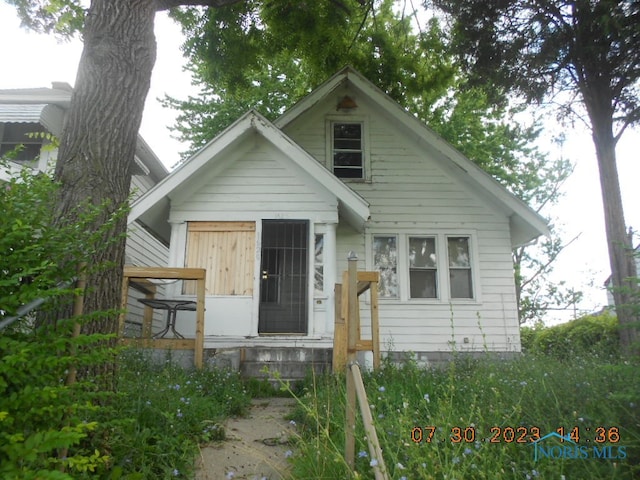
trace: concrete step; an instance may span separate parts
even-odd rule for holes
[[[241,375],[248,377],[265,378],[265,367],[271,372],[278,372],[279,379],[286,380],[302,380],[311,369],[318,374],[330,370],[331,366],[332,353],[331,349],[314,349],[290,347],[280,348],[246,348],[240,364]]]

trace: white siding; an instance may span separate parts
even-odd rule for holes
[[[344,115],[344,119],[357,118],[367,122],[368,134],[363,140],[370,159],[370,181],[347,183],[370,204],[371,217],[364,236],[341,224],[337,231],[338,277],[347,268],[346,255],[351,249],[359,255],[358,269],[373,269],[371,252],[367,251],[367,237],[376,234],[426,235],[435,233],[470,234],[478,257],[474,264],[479,285],[474,285],[476,300],[404,300],[380,299],[381,341],[384,349],[421,352],[451,351],[453,341],[458,351],[519,351],[520,344],[509,233],[509,220],[450,176],[409,138],[403,135],[386,118],[383,111],[356,97],[358,108],[356,113]],[[327,118],[336,118],[334,97],[302,115],[286,128],[286,133],[321,162],[325,161],[327,148],[326,129]],[[363,335],[369,335],[368,305],[362,305]],[[350,92],[342,90],[334,94],[336,99]]]
[[[265,141],[257,141],[257,145],[237,159],[221,174],[207,176],[205,172],[195,183],[181,187],[181,193],[172,200],[171,221],[185,221],[258,220],[263,218],[308,219],[313,222],[328,221],[337,221],[337,201],[334,196],[323,193],[314,180],[299,168],[286,159],[281,158],[279,151]]]
[[[258,315],[261,219],[274,219],[308,220],[310,225],[338,222],[338,202],[336,197],[288,158],[284,157],[280,150],[260,136],[251,146],[224,159],[224,165],[218,164],[203,168],[196,179],[182,184],[172,196],[170,221],[176,224],[193,221],[256,221],[255,271],[253,297],[231,296],[206,296],[205,335],[212,337],[226,336],[243,338],[257,335]],[[309,302],[309,332],[324,331],[325,319],[312,316],[313,304]],[[172,248],[176,249],[176,265],[184,265],[184,247],[174,243],[172,238]]]
[[[163,244],[138,224],[129,225],[125,251],[125,264],[137,266],[167,266],[169,249]],[[143,312],[143,306],[137,299],[144,298],[144,294],[130,287],[127,304],[126,329],[127,334],[138,336],[140,332]],[[147,175],[133,175],[131,184],[131,188],[134,200],[153,186],[153,180]],[[164,326],[166,317],[162,311],[155,311],[153,330],[159,330]],[[164,296],[164,287],[159,287],[157,296]]]

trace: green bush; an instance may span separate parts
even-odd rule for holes
[[[71,343],[85,346],[89,343],[87,338],[72,340],[70,336],[71,327],[67,321],[54,332],[0,334],[0,477],[4,479],[51,478],[79,478],[84,474],[97,472],[107,464],[108,456],[83,442],[89,433],[97,428],[96,415],[96,405],[97,395],[89,383],[82,382],[66,385],[65,378],[69,369],[95,364],[96,354],[71,356],[68,352]],[[99,336],[93,336],[92,342],[100,341]]]
[[[156,365],[140,352],[110,349],[105,335],[72,335],[74,323],[89,322],[113,312],[93,312],[85,317],[42,322],[30,314],[0,330],[0,479],[68,479],[101,478],[107,479],[190,478],[198,443],[224,438],[221,420],[230,415],[243,413],[250,402],[237,374],[223,371],[186,371],[169,363]],[[4,213],[0,227],[0,322],[5,324],[26,304],[41,299],[48,300],[38,307],[41,311],[73,298],[79,293],[73,287],[79,264],[99,268],[91,260],[103,237],[124,210],[120,210],[96,233],[84,233],[104,207],[79,206],[78,221],[68,226],[53,226],[54,200],[60,187],[47,176],[24,170],[18,177],[0,186],[0,210]],[[116,391],[102,391],[95,385],[107,385],[88,372],[75,382],[67,381],[70,371],[98,372],[105,363],[116,364]]]
[[[523,350],[530,353],[550,355],[556,358],[569,360],[577,356],[593,356],[601,358],[618,358],[620,353],[617,317],[609,313],[605,313],[598,315],[590,315],[562,324],[550,327],[521,328],[521,337]]]
[[[85,442],[90,434],[99,427],[95,419],[98,404],[103,395],[87,380],[80,382],[67,381],[68,372],[102,364],[113,359],[113,351],[106,348],[95,348],[108,337],[101,335],[72,337],[73,323],[89,321],[83,318],[59,319],[39,325],[32,313],[17,321],[9,322],[23,306],[39,299],[48,300],[39,309],[74,298],[73,280],[78,273],[78,265],[90,263],[91,255],[98,247],[95,235],[87,227],[101,211],[101,207],[78,207],[78,222],[64,227],[53,226],[54,199],[60,187],[47,176],[24,169],[19,176],[0,186],[0,210],[3,214],[3,221],[0,225],[0,319],[4,327],[0,332],[0,477],[8,479],[49,478],[54,479],[90,476],[105,468],[109,456]],[[111,228],[111,220],[103,226],[102,234]]]

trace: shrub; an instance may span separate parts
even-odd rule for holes
[[[18,176],[0,186],[0,210],[4,216],[0,227],[0,334],[0,477],[5,478],[78,478],[98,470],[106,464],[107,456],[84,442],[90,432],[97,428],[95,417],[98,401],[101,395],[89,381],[73,383],[67,380],[69,371],[101,364],[112,358],[113,350],[94,347],[108,337],[101,335],[72,337],[73,324],[90,320],[81,318],[56,320],[39,326],[32,314],[12,322],[21,307],[47,300],[39,309],[43,310],[54,301],[68,301],[74,295],[73,280],[78,271],[78,265],[89,263],[92,254],[98,247],[95,234],[89,233],[86,227],[101,211],[101,207],[83,207],[77,223],[64,227],[52,226],[54,202],[59,186],[44,174],[35,174],[25,168]],[[108,232],[115,217],[103,226]]]
[[[576,356],[594,356],[602,358],[618,358],[620,353],[619,346],[618,323],[617,317],[609,313],[603,313],[599,315],[589,315],[560,325],[530,329],[522,328],[521,333],[523,348],[526,352],[549,355],[561,359],[570,359]]]
[[[0,210],[4,215],[0,227],[0,479],[68,479],[101,478],[109,479],[186,478],[192,473],[198,443],[224,438],[224,430],[220,422],[228,415],[243,413],[250,401],[237,374],[224,371],[186,371],[171,364],[155,365],[141,352],[109,349],[106,335],[71,335],[76,323],[89,322],[113,312],[94,312],[81,318],[66,319],[53,317],[53,321],[39,322],[33,314],[9,323],[26,304],[38,305],[39,311],[80,294],[72,288],[78,265],[86,264],[93,268],[91,260],[101,246],[100,240],[124,211],[120,210],[105,223],[99,232],[89,233],[87,227],[104,209],[100,206],[79,206],[79,220],[72,225],[52,226],[54,202],[59,186],[44,174],[35,174],[25,169],[16,178],[0,186]],[[68,381],[74,369],[97,373],[106,362],[118,364],[115,391],[100,391],[101,379],[87,375],[79,382]]]

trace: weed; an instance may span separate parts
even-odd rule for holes
[[[537,356],[505,361],[488,357],[471,362],[451,362],[447,368],[436,370],[421,369],[411,360],[400,366],[385,362],[381,370],[367,373],[364,380],[371,409],[390,476],[394,479],[456,479],[565,478],[597,479],[601,478],[630,479],[640,475],[640,420],[638,400],[640,381],[635,373],[637,365],[580,359],[570,362]],[[298,453],[292,457],[294,478],[374,478],[361,424],[356,425],[356,467],[351,473],[343,460],[345,393],[343,376],[321,376],[308,383],[296,412],[296,422],[300,429]],[[536,440],[552,432],[567,434],[576,427],[579,434],[577,450],[566,450],[561,443],[555,451],[568,453],[562,458],[535,458]],[[601,445],[596,430],[618,428],[619,438],[610,435]]]

